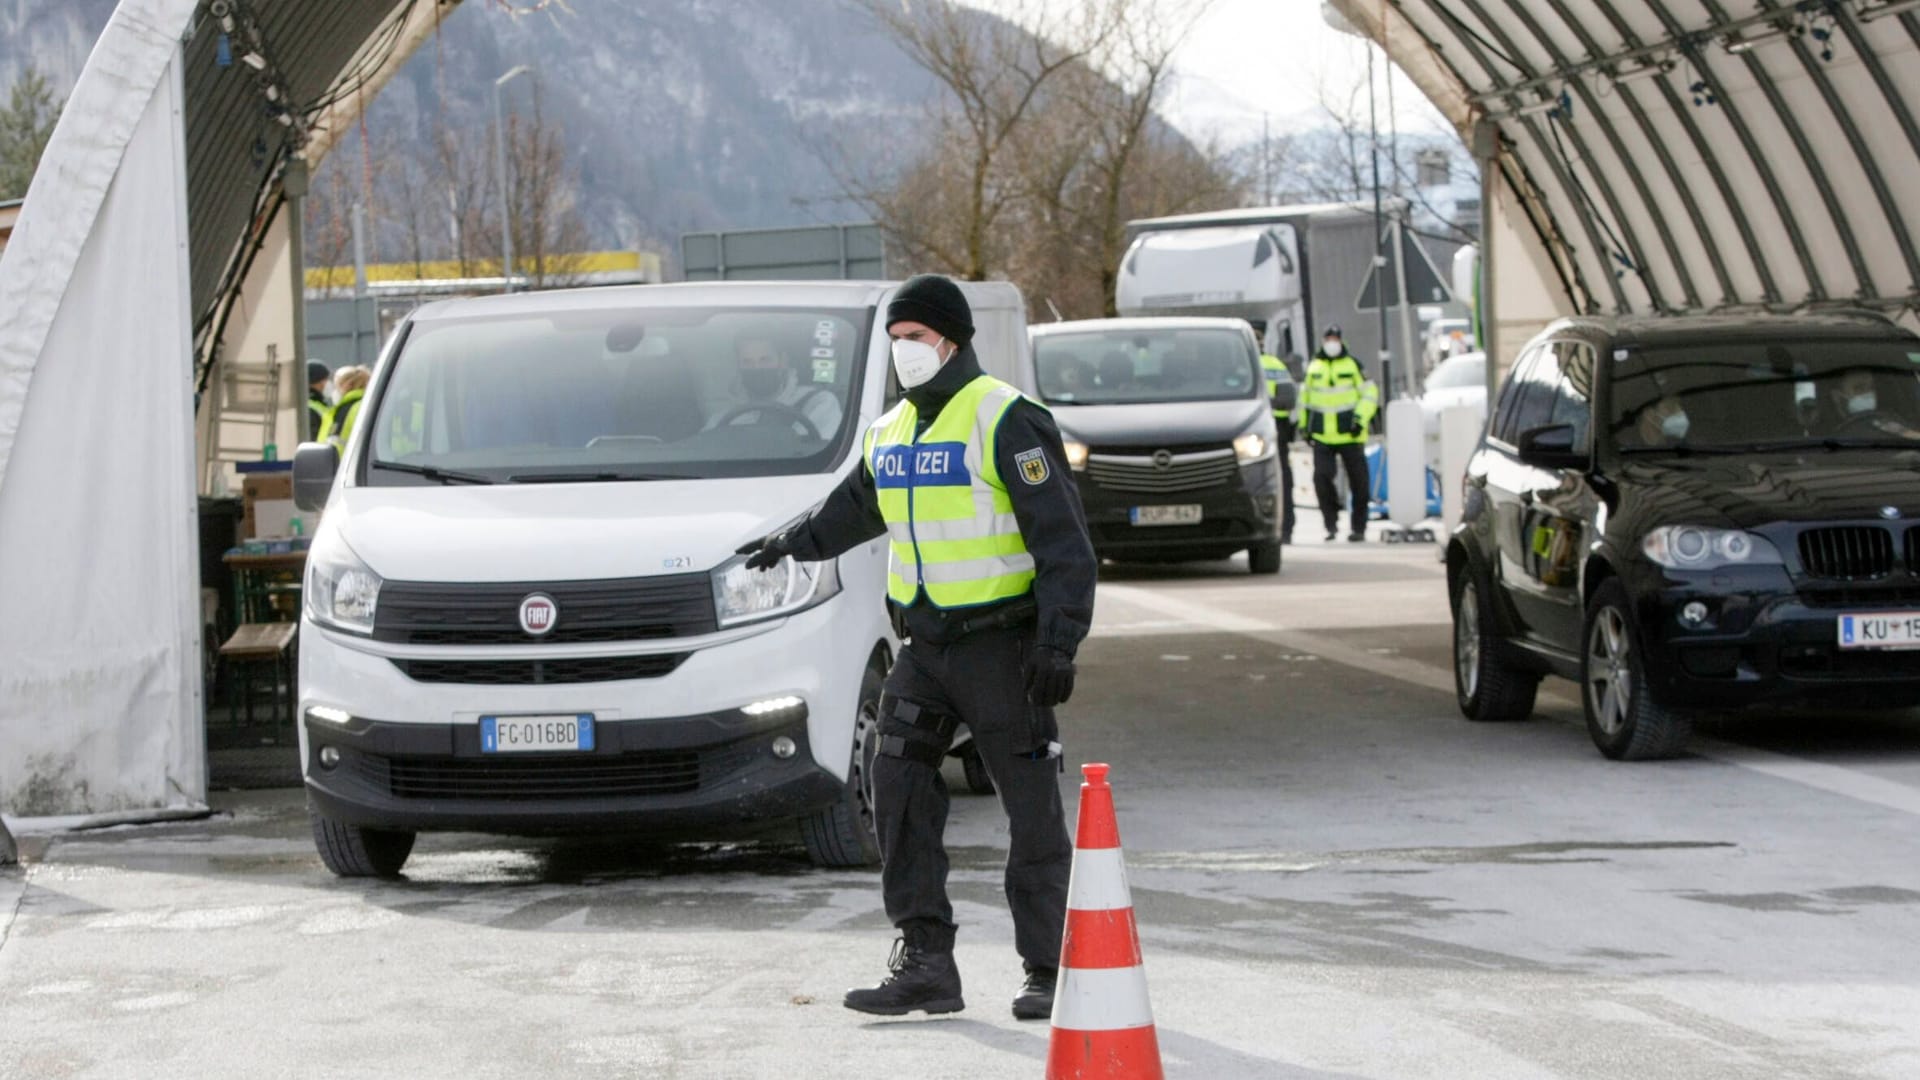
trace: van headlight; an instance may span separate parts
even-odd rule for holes
[[[310,556],[303,593],[306,612],[317,623],[354,633],[368,635],[372,633],[382,579],[364,564],[346,544],[342,543],[323,552]]]
[[[1273,443],[1262,430],[1254,430],[1242,434],[1233,441],[1233,447],[1239,464],[1251,464],[1265,459],[1273,450]]]
[[[759,620],[789,615],[823,602],[838,592],[840,587],[836,561],[801,563],[789,557],[766,571],[747,569],[745,556],[738,556],[723,564],[712,573],[712,581],[718,625],[723,628]]]
[[[1088,445],[1072,438],[1063,438],[1063,448],[1068,464],[1073,471],[1085,471],[1090,455],[1090,449]]]
[[[1783,561],[1776,547],[1765,538],[1745,531],[1678,525],[1652,529],[1643,539],[1642,550],[1649,559],[1667,569],[1697,571],[1736,565],[1781,565]]]

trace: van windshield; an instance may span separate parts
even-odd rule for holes
[[[1611,429],[1617,445],[1625,452],[1745,451],[1758,449],[1861,445],[1920,449],[1920,343],[1828,340],[1801,342],[1786,340],[1768,343],[1671,346],[1621,352],[1613,371]]]
[[[1037,380],[1042,397],[1049,403],[1079,405],[1226,400],[1256,397],[1261,384],[1258,358],[1244,333],[1232,329],[1190,328],[1110,330],[1044,334],[1036,338],[1034,349]]]
[[[402,485],[454,474],[494,482],[706,478],[805,474],[829,471],[839,458],[855,416],[870,312],[853,310],[637,308],[422,320],[413,324],[392,364],[371,420],[368,483]]]

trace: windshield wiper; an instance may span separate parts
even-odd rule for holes
[[[606,471],[590,472],[514,474],[508,477],[510,482],[523,484],[540,483],[576,483],[683,480],[691,477],[672,474],[653,474]]]
[[[1664,455],[1682,457],[1697,455],[1724,455],[1750,452],[1751,447],[1697,446],[1682,443],[1666,446],[1645,446],[1623,447],[1618,451],[1624,455]]]
[[[1741,449],[1751,452],[1773,452],[1800,449],[1820,448],[1830,451],[1850,449],[1888,449],[1920,451],[1920,440],[1914,440],[1886,437],[1851,438],[1832,436],[1770,441],[1749,444]]]
[[[380,469],[416,475],[448,485],[459,483],[489,485],[497,483],[495,479],[484,475],[409,463],[376,460],[371,463],[372,468]]]

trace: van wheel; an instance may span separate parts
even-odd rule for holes
[[[338,822],[319,813],[310,806],[308,811],[315,845],[324,864],[334,875],[345,878],[369,877],[396,878],[415,845],[416,833],[409,831],[372,829]]]
[[[1469,568],[1460,572],[1455,589],[1453,650],[1457,703],[1465,718],[1478,722],[1513,722],[1531,717],[1541,676],[1512,665],[1506,658],[1491,617],[1491,586]]]
[[[1690,717],[1654,702],[1645,674],[1644,654],[1628,591],[1617,579],[1602,583],[1588,608],[1582,656],[1582,702],[1590,737],[1605,756],[1617,760],[1650,760],[1673,757],[1682,751],[1691,733]]]
[[[1248,549],[1250,570],[1254,575],[1271,575],[1280,573],[1282,564],[1282,549],[1278,542],[1257,545]]]
[[[871,765],[877,749],[879,710],[884,673],[870,666],[862,680],[848,776],[839,800],[799,820],[801,838],[810,859],[816,866],[840,868],[873,865],[879,858],[872,802]]]
[[[996,789],[991,776],[980,754],[977,743],[970,742],[961,752],[960,757],[967,786],[972,793],[979,795],[993,795]]]

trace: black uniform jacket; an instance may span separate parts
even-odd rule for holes
[[[1036,563],[1032,602],[1037,605],[1036,642],[1073,656],[1090,628],[1097,569],[1080,499],[1054,419],[1046,409],[1023,397],[1010,406],[999,424],[993,451],[1027,548]],[[784,540],[795,557],[805,562],[829,559],[886,533],[872,473],[864,466],[855,468],[816,512],[789,531]],[[951,358],[928,383],[907,393],[923,432],[952,398],[983,372],[970,346]],[[907,632],[913,639],[939,645],[960,636],[959,622],[979,619],[1008,604],[1025,604],[1024,598],[987,606],[943,611],[920,594],[904,613]],[[1039,471],[1017,460],[1038,449],[1046,466]]]

